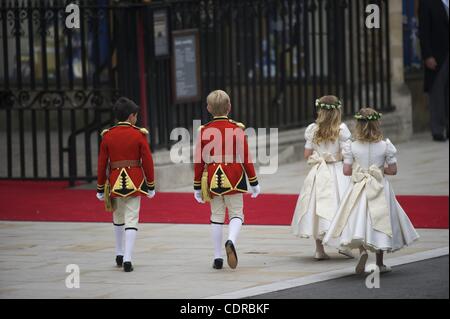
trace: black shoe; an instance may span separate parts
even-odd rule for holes
[[[218,258],[214,260],[213,267],[215,269],[222,269],[223,267],[223,260],[222,258]]]
[[[236,268],[238,263],[238,259],[237,255],[233,242],[230,240],[228,240],[225,244],[225,248],[227,255],[227,261],[230,268],[234,269]]]
[[[133,267],[131,262],[125,262],[124,261],[123,266],[125,272],[129,272],[133,271],[134,268]]]
[[[121,255],[117,255],[116,258],[116,263],[118,267],[122,267],[123,263],[123,256]]]
[[[439,142],[445,142],[447,140],[445,136],[442,134],[433,134],[433,140]]]

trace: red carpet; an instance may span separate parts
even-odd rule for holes
[[[76,222],[108,222],[112,220],[111,213],[103,211],[103,204],[96,199],[94,190],[75,190],[67,188],[67,182],[0,181],[0,220],[19,221],[53,221]],[[141,202],[141,212],[140,221],[146,223],[171,223],[204,224],[209,223],[209,205],[201,205],[196,203],[191,193],[158,193],[153,200],[143,198]],[[264,194],[253,200],[249,195],[245,196],[245,205],[246,223],[256,225],[289,225],[291,221],[298,195]],[[398,200],[407,213],[416,228],[448,228],[449,213],[448,196],[398,196]]]

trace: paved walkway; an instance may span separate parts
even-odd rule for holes
[[[208,225],[142,224],[139,230],[134,259],[135,272],[125,273],[114,266],[113,230],[111,224],[97,223],[50,223],[28,222],[1,222],[0,227],[0,298],[188,298],[227,297],[227,294],[254,287],[291,280],[345,268],[351,275],[355,262],[337,254],[334,250],[328,250],[333,260],[318,262],[312,258],[314,249],[312,240],[301,240],[292,236],[289,227],[271,226],[245,226],[237,246],[240,264],[236,270],[226,268],[220,271],[210,268],[213,259]],[[448,230],[418,230],[422,238],[416,244],[397,253],[387,255],[386,264],[392,258],[414,254],[448,246],[449,238]],[[80,266],[80,289],[69,289],[65,287],[66,267],[69,263]],[[242,298],[248,294],[237,294]]]
[[[240,264],[236,270],[225,269],[218,271],[212,269],[212,245],[210,239],[210,226],[204,225],[141,224],[134,257],[135,272],[125,273],[114,266],[114,236],[111,224],[93,223],[0,222],[0,298],[228,298],[247,297],[293,287],[303,282],[309,283],[351,275],[355,262],[337,254],[334,250],[328,250],[333,259],[317,263],[312,257],[314,249],[313,240],[301,240],[292,236],[289,226],[245,226],[237,246]],[[390,178],[397,194],[419,194],[448,195],[449,163],[448,143],[434,143],[429,141],[428,135],[420,135],[410,142],[397,145],[399,150],[399,175]],[[421,239],[410,247],[386,257],[386,264],[397,265],[448,254],[449,238],[448,230],[418,229]],[[283,165],[276,176],[261,176],[262,191],[270,193],[298,193],[307,170],[305,162]],[[80,289],[66,289],[66,267],[69,263],[80,266]],[[413,278],[406,276],[398,281],[399,286]],[[173,189],[169,191],[192,191],[191,186],[181,189]],[[366,279],[349,277],[357,281]]]

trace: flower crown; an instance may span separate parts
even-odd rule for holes
[[[321,99],[317,99],[315,104],[317,108],[329,110],[333,109],[337,109],[341,108],[342,104],[343,103],[339,100],[337,100],[337,102],[331,104],[329,103],[324,103],[319,100]]]
[[[377,121],[381,119],[382,115],[383,114],[375,111],[374,112],[374,113],[369,115],[365,115],[365,116],[360,114],[359,112],[354,115],[354,117],[356,120],[369,121]]]

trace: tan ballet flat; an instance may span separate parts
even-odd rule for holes
[[[317,252],[316,250],[314,258],[319,261],[322,260],[327,260],[331,258],[325,253]]]
[[[384,265],[380,266],[379,267],[380,274],[384,273],[388,273],[392,271],[392,268],[388,266]]]
[[[347,250],[339,250],[338,253],[347,257],[351,259],[355,258],[350,249],[345,249]]]

